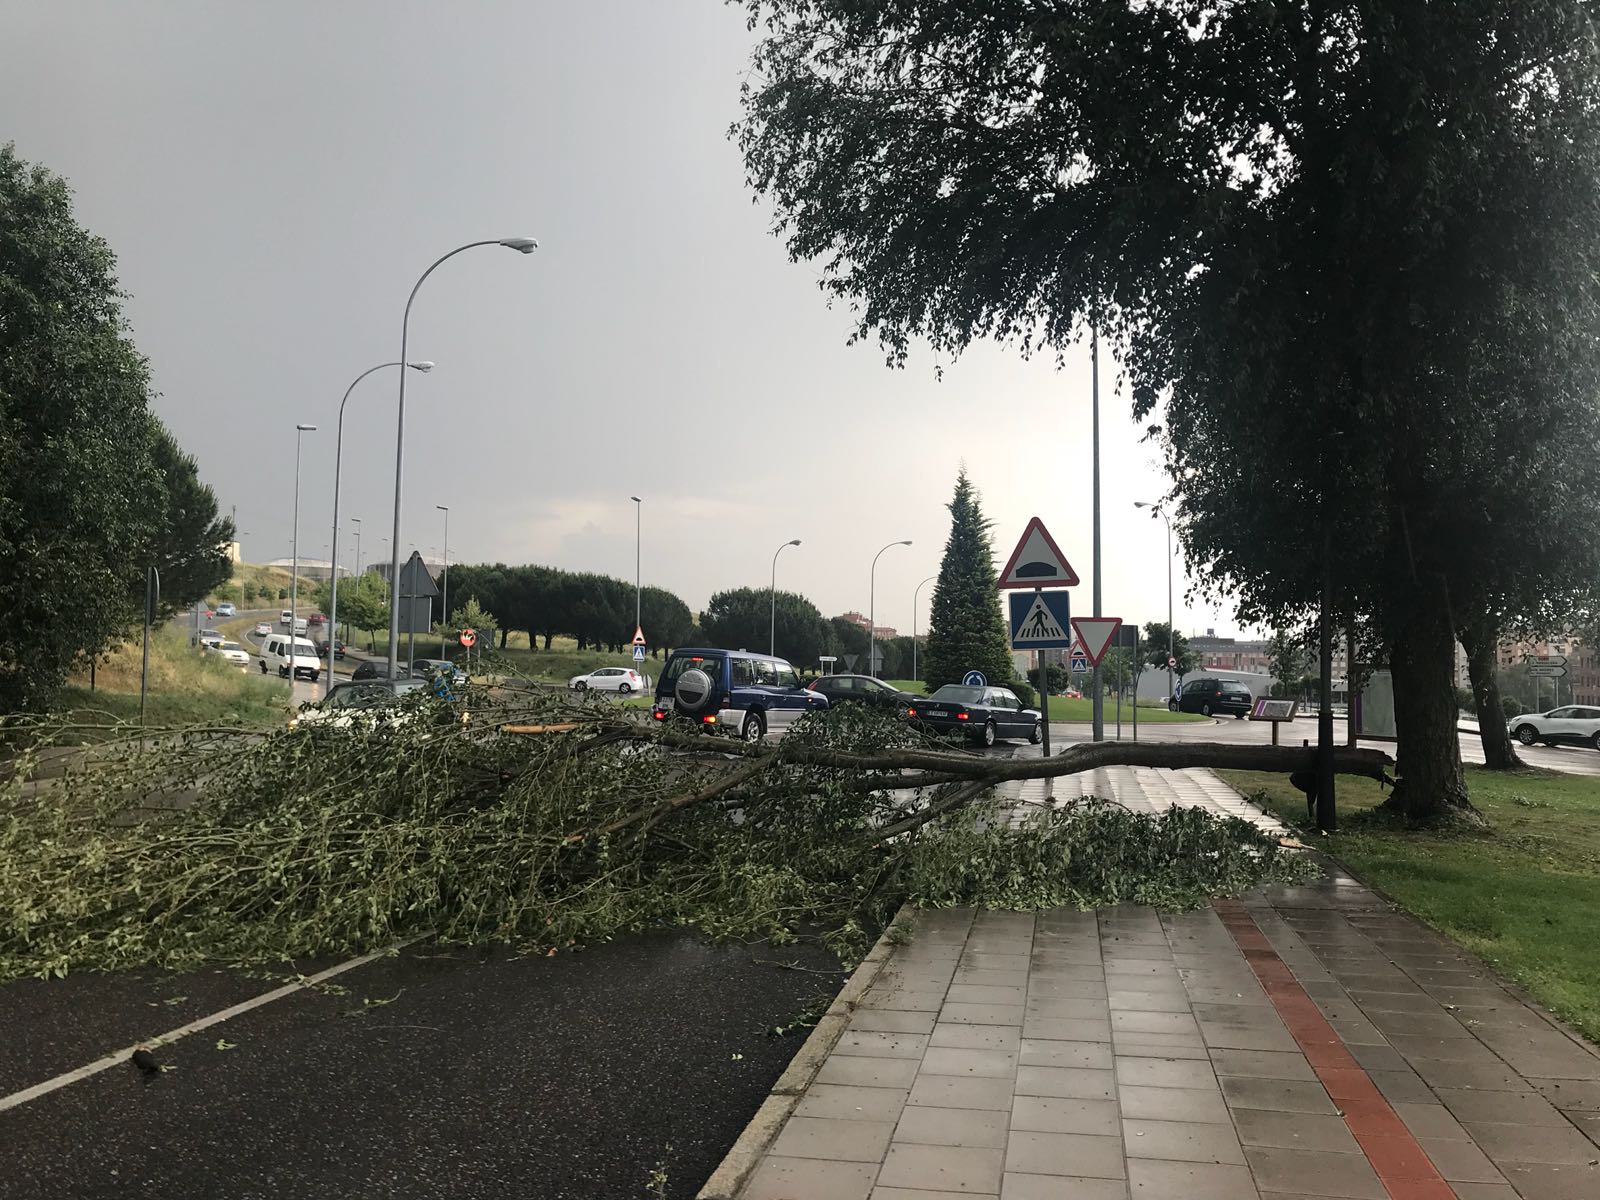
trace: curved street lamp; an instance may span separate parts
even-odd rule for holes
[[[876,678],[875,661],[875,570],[877,561],[881,554],[896,545],[911,546],[913,542],[908,539],[890,543],[882,548],[874,557],[869,575],[869,651],[868,672],[870,676]]]
[[[401,516],[403,497],[404,417],[407,372],[401,370],[397,415],[397,438],[393,527],[391,543],[390,598],[390,621],[388,651],[389,677],[394,678],[398,673],[398,656],[400,603],[398,574],[401,539]],[[539,246],[535,239],[523,237],[473,241],[458,247],[435,260],[419,277],[408,298],[403,317],[400,362],[407,362],[409,316],[413,302],[423,283],[442,263],[460,253],[476,247],[498,245],[526,254],[532,253]]]
[[[920,582],[914,590],[913,609],[913,670],[912,677],[914,681],[920,680],[917,670],[917,611],[918,597],[923,586],[936,580],[938,576],[930,576]]]
[[[337,613],[339,502],[341,487],[342,453],[342,434],[345,406],[356,386],[368,376],[380,370],[401,365],[397,360],[369,368],[356,377],[349,386],[340,403],[337,422],[335,474],[332,513],[332,540],[330,545],[329,659],[325,695],[332,691],[333,683],[334,643],[337,639]],[[429,360],[406,364],[412,369],[425,373],[432,370],[435,364]],[[358,547],[357,559],[359,572],[359,542],[360,532],[359,527],[357,531]],[[353,519],[354,523],[360,526],[360,519]]]
[[[779,546],[772,559],[771,596],[771,612],[769,644],[769,654],[776,658],[775,645],[776,580],[776,565],[777,559],[782,550],[790,546],[799,546],[802,542],[798,539],[794,539]]]
[[[1134,501],[1134,507],[1141,509],[1150,509],[1153,516],[1160,516],[1166,525],[1167,533],[1167,559],[1169,651],[1168,658],[1168,704],[1173,694],[1173,668],[1175,637],[1173,626],[1173,594],[1172,571],[1171,534],[1170,521],[1160,504],[1140,501]],[[1138,701],[1136,675],[1135,680],[1135,706]]]

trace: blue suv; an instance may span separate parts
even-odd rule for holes
[[[782,730],[808,712],[828,708],[828,698],[803,686],[795,669],[784,659],[742,651],[689,648],[674,651],[658,679],[652,716],[657,722],[676,717],[704,726],[725,728],[750,741],[758,741],[770,730]]]

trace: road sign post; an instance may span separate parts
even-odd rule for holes
[[[1046,591],[1036,588],[1031,595],[1025,592],[1013,592],[1009,601],[1011,647],[1017,650],[1067,649],[1072,645],[1069,595],[1064,591]],[[1043,755],[1049,758],[1051,751],[1048,700],[1049,689],[1048,672],[1041,652],[1037,679],[1039,686]],[[1040,525],[1039,533],[1047,541],[1048,535]]]

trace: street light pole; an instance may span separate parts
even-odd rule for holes
[[[636,633],[642,630],[642,574],[641,570],[642,552],[642,499],[637,496],[629,496],[636,505]]]
[[[335,659],[334,643],[337,637],[339,500],[340,502],[342,461],[342,435],[345,407],[356,386],[369,375],[389,367],[397,367],[401,364],[396,360],[369,368],[354,379],[341,400],[338,412],[336,439],[336,452],[330,556],[329,654],[325,694],[331,693],[334,682],[333,666]],[[435,364],[430,361],[420,361],[406,365],[423,373],[430,371]],[[360,519],[352,519],[357,526],[357,576],[360,570],[359,531]]]
[[[912,677],[913,681],[920,681],[920,676],[917,671],[917,610],[918,598],[921,589],[926,583],[934,581],[938,576],[930,576],[919,583],[914,591],[913,608],[913,668]]]
[[[300,484],[300,453],[303,432],[315,431],[317,426],[308,424],[297,424],[292,539],[292,557],[289,656],[291,693],[294,679],[293,666],[297,633],[298,542],[298,507]]]
[[[776,564],[778,556],[786,547],[802,545],[800,539],[794,539],[779,546],[772,559],[771,596],[771,613],[769,637],[769,654],[776,658],[775,643],[776,584]]]
[[[158,568],[154,565],[147,567],[140,697],[140,725],[142,730],[145,723],[150,631],[155,611],[159,605],[160,579]],[[91,669],[94,661],[91,657]]]
[[[898,545],[910,546],[914,543],[910,539],[889,543],[875,555],[869,575],[869,645],[868,674],[876,678],[875,659],[875,570],[878,559],[888,549]]]
[[[390,613],[388,651],[389,679],[398,677],[400,602],[398,575],[400,567],[401,525],[403,494],[404,432],[405,395],[407,371],[401,370],[398,399],[395,486],[395,496],[392,527],[390,574]],[[408,341],[409,315],[416,296],[425,280],[445,261],[464,251],[481,246],[500,245],[529,255],[539,245],[533,238],[513,237],[477,241],[460,246],[437,259],[420,276],[408,297],[403,316],[400,362],[408,362]]]
[[[1092,595],[1093,615],[1097,618],[1102,617],[1102,594],[1100,493],[1098,350],[1097,326],[1091,323],[1092,423],[1092,530],[1093,562]],[[1092,675],[1093,696],[1092,705],[1092,741],[1097,742],[1104,740],[1103,672],[1100,664],[1095,664]]]
[[[443,565],[441,636],[441,659],[447,658],[445,627],[448,623],[450,617],[448,605],[448,576],[449,566],[448,543],[448,531],[449,507],[444,505],[435,505],[436,510],[444,512]]]
[[[1160,505],[1136,500],[1133,505],[1137,508],[1148,508],[1152,510],[1152,515],[1161,517],[1166,525],[1167,543],[1168,618],[1169,638],[1168,669],[1169,678],[1167,695],[1169,705],[1174,692],[1173,668],[1172,664],[1175,659],[1175,641],[1173,603],[1171,529],[1169,519]],[[1137,706],[1137,681],[1135,687],[1135,706]]]

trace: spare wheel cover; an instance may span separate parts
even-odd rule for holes
[[[684,672],[677,681],[674,692],[677,703],[683,710],[694,711],[708,705],[711,699],[713,688],[712,680],[707,672],[697,667]]]

